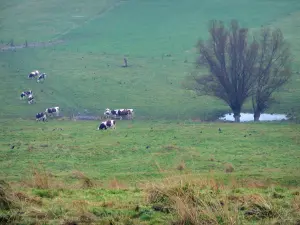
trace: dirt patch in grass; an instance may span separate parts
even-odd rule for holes
[[[181,148],[181,147],[171,144],[167,144],[169,145],[165,145],[161,147],[165,150],[171,151],[174,150],[180,150]]]

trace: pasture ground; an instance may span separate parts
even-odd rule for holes
[[[18,219],[13,213],[19,210],[23,213],[20,219],[26,224],[59,224],[75,221],[79,224],[89,223],[104,224],[168,224],[172,221],[179,223],[199,218],[209,224],[235,224],[228,221],[239,221],[238,224],[295,224],[299,219],[299,157],[300,131],[299,126],[287,123],[242,124],[222,123],[200,123],[196,121],[117,121],[117,130],[97,131],[98,121],[88,121],[50,120],[46,123],[20,119],[18,120],[1,120],[1,129],[0,148],[1,152],[0,177],[11,184],[13,195],[21,209],[15,209],[8,215],[2,212],[3,218]],[[191,201],[199,201],[196,208]],[[195,213],[190,215],[185,210]]]
[[[240,124],[198,122],[205,120],[213,120],[230,109],[221,102],[206,96],[197,97],[195,93],[182,88],[189,83],[188,77],[195,69],[196,45],[197,39],[206,39],[208,22],[213,19],[228,21],[235,18],[252,32],[264,25],[281,28],[290,46],[294,57],[292,81],[275,96],[277,101],[268,112],[300,114],[300,81],[299,77],[300,31],[299,26],[300,0],[233,0],[189,1],[173,0],[130,0],[126,1],[110,0],[64,0],[35,1],[31,0],[0,1],[0,224],[142,224],[300,224],[299,156],[300,130],[299,125],[284,123]],[[36,113],[55,106],[60,106],[63,116],[82,114],[97,116],[102,115],[105,108],[135,108],[138,120],[117,122],[117,131],[96,131],[99,122],[88,121],[51,120],[46,123],[37,123],[31,119]],[[37,104],[30,105],[19,99],[19,94],[26,89],[33,89]],[[29,72],[37,69],[49,75],[43,84],[26,78]],[[128,58],[129,68],[121,68],[124,55]],[[244,106],[244,111],[251,111],[250,103]],[[49,41],[58,45],[45,45]],[[35,43],[38,47],[32,48]]]

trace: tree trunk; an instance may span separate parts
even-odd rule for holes
[[[234,113],[234,118],[236,123],[237,121],[239,124],[240,120],[240,116],[241,118],[240,113]]]
[[[254,112],[254,121],[257,122],[259,121],[261,113],[259,112]]]

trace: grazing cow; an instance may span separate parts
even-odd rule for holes
[[[118,113],[119,109],[111,110],[107,108],[104,113],[104,114],[106,117],[107,118],[111,116],[114,116],[112,117],[116,118]]]
[[[32,93],[32,90],[28,90],[30,91],[25,91],[21,93],[20,98],[21,100],[25,98],[23,97],[26,97],[30,95],[32,95],[33,91]]]
[[[108,120],[101,122],[98,128],[97,129],[97,130],[101,130],[105,129],[105,130],[109,128],[116,129],[116,121],[114,120]]]
[[[39,83],[40,81],[44,81],[47,75],[44,73],[42,73],[42,74],[38,76],[37,82]]]
[[[45,113],[43,112],[39,112],[41,113],[37,113],[36,116],[36,121],[41,121],[41,120],[45,122],[47,119],[47,117]]]
[[[59,114],[60,108],[58,107],[53,107],[51,108],[47,108],[45,111],[46,114],[50,115],[54,115],[59,116]]]
[[[39,76],[39,72],[37,69],[36,71],[32,71],[28,76],[29,79],[35,78]]]
[[[124,110],[127,114],[128,119],[133,119],[134,114],[134,110],[132,109],[126,109]]]
[[[133,109],[117,109],[111,110],[107,108],[104,113],[105,116],[108,117],[113,116],[115,118],[119,117],[120,119],[121,121],[125,115],[128,119],[132,119],[133,117],[133,113],[134,113]]]
[[[27,102],[28,100],[28,104],[30,104],[34,103],[34,98],[32,94],[31,93],[28,97]]]

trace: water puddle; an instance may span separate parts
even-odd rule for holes
[[[284,114],[269,114],[265,113],[260,115],[260,121],[275,121],[288,120],[287,116]],[[241,113],[240,122],[248,122],[253,121],[254,118],[252,113]],[[234,121],[234,118],[232,113],[228,113],[230,114],[226,114],[218,119],[225,121]]]

